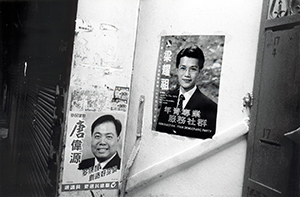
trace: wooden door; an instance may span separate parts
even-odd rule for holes
[[[296,129],[300,126],[300,25],[300,14],[292,11],[291,7],[294,1],[282,1],[270,0],[270,2],[265,1],[263,11],[256,72],[253,95],[254,97],[254,105],[251,112],[245,176],[244,183],[243,196],[299,196],[299,157],[298,144],[283,135],[286,133]]]

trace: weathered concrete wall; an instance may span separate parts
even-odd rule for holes
[[[140,5],[140,18],[139,22],[132,85],[128,124],[126,144],[126,158],[128,158],[134,141],[137,122],[137,108],[140,95],[145,95],[145,109],[143,121],[143,134],[140,149],[131,171],[128,183],[129,191],[128,196],[237,196],[241,196],[246,152],[246,141],[244,136],[230,143],[226,148],[222,147],[217,153],[197,162],[193,161],[190,165],[173,169],[172,173],[165,178],[157,178],[153,183],[139,187],[135,181],[136,175],[146,180],[158,171],[160,164],[163,169],[168,163],[168,159],[180,153],[184,156],[184,152],[195,146],[201,147],[202,140],[183,137],[177,137],[162,133],[158,133],[151,130],[151,124],[155,76],[160,40],[161,35],[225,35],[225,41],[219,97],[217,128],[217,135],[221,134],[233,126],[241,122],[248,116],[248,111],[244,109],[242,100],[246,93],[252,91],[254,75],[259,28],[262,5],[262,0],[246,1],[235,0],[229,1],[213,0],[207,1],[201,0],[189,1],[169,0],[165,1],[155,0],[141,0]],[[204,143],[202,149],[207,148]],[[161,164],[157,163],[166,160]]]
[[[131,84],[125,84],[131,87],[131,91],[126,130],[125,151],[123,157],[123,167],[128,159],[135,141],[138,115],[138,110],[140,95],[145,95],[145,103],[143,121],[143,134],[139,152],[129,175],[127,196],[241,196],[243,180],[246,150],[246,145],[244,119],[248,117],[248,111],[243,106],[243,97],[252,90],[254,75],[259,28],[262,4],[262,0],[233,0],[229,1],[215,0],[191,0],[187,1],[175,0],[128,0],[124,1],[118,0],[111,1],[79,0],[78,13],[78,18],[102,22],[116,26],[123,34],[116,43],[118,50],[119,59],[124,66],[133,66],[133,70]],[[202,140],[159,133],[151,130],[154,87],[160,41],[162,35],[225,35],[225,39],[218,107],[217,132],[216,137],[211,140]],[[189,159],[182,165],[177,165],[194,151],[198,154],[198,150],[204,154],[198,159]],[[158,174],[159,168],[168,170],[168,164],[175,166],[169,173],[155,179],[150,179]],[[67,196],[91,196],[90,191],[82,192],[63,193]],[[141,177],[141,181],[150,180],[149,184],[145,183],[139,188],[135,177]],[[227,137],[231,136],[230,132],[236,135],[225,145],[221,145]],[[213,152],[205,155],[205,150],[215,146]],[[132,71],[124,73],[130,79]],[[137,27],[136,44],[134,39]],[[96,196],[102,194],[99,190]],[[108,196],[113,193],[106,192]]]
[[[109,169],[100,169],[95,167],[93,170],[78,170],[79,163],[86,159],[94,157],[91,148],[91,128],[92,122],[102,115],[108,114],[112,115],[122,123],[122,130],[116,143],[116,148],[120,157],[122,158],[128,106],[128,102],[134,53],[137,23],[139,0],[130,0],[126,1],[120,0],[79,0],[76,24],[70,86],[68,94],[67,115],[62,168],[61,179],[60,196],[99,196],[103,194],[106,196],[118,196],[118,188],[117,184],[121,176],[121,171],[113,168],[114,166]],[[106,146],[108,150],[115,150],[112,145],[107,143]],[[77,135],[79,131],[81,134]]]

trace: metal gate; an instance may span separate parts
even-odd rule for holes
[[[19,15],[18,10],[23,9],[24,18],[20,18],[19,24],[20,26],[17,31],[19,36],[17,45],[10,47],[18,51],[12,64],[10,64],[8,71],[10,75],[8,82],[9,84],[9,106],[10,112],[9,139],[11,147],[10,169],[12,182],[10,186],[12,195],[33,196],[54,196],[57,194],[58,180],[58,175],[60,163],[60,146],[64,117],[64,104],[69,78],[71,63],[75,23],[75,18],[77,7],[77,1],[36,1],[20,2],[16,1],[10,11]],[[9,36],[12,40],[14,35]]]

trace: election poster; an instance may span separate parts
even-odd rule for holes
[[[129,99],[131,76],[132,69],[131,64],[126,64],[124,52],[118,47],[122,33],[118,26],[106,23],[77,18],[76,23],[76,32],[74,40],[74,48],[69,90],[68,91],[68,106],[66,114],[66,125],[63,150],[61,172],[62,176],[60,186],[61,196],[82,196],[104,194],[110,196],[117,196],[120,186],[126,122]]]
[[[216,132],[217,107],[219,92],[219,88],[222,66],[222,62],[225,36],[221,35],[171,35],[167,36],[162,36],[159,51],[154,95],[153,112],[153,122],[152,129],[155,131],[201,139],[212,138]]]
[[[124,129],[125,113],[114,113],[76,112],[72,112],[69,114],[68,129],[69,127],[66,138],[65,152],[64,173],[65,175],[63,179],[62,191],[71,191],[101,189],[118,189],[119,185],[121,169],[122,148],[124,136]]]

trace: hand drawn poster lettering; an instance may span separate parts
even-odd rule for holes
[[[223,51],[224,46],[225,36],[219,35],[184,35],[182,36],[162,36],[158,64],[155,88],[153,116],[153,125],[152,129],[161,132],[177,135],[204,139],[208,138],[212,138],[216,131],[216,126],[217,108],[219,85],[221,72]]]

